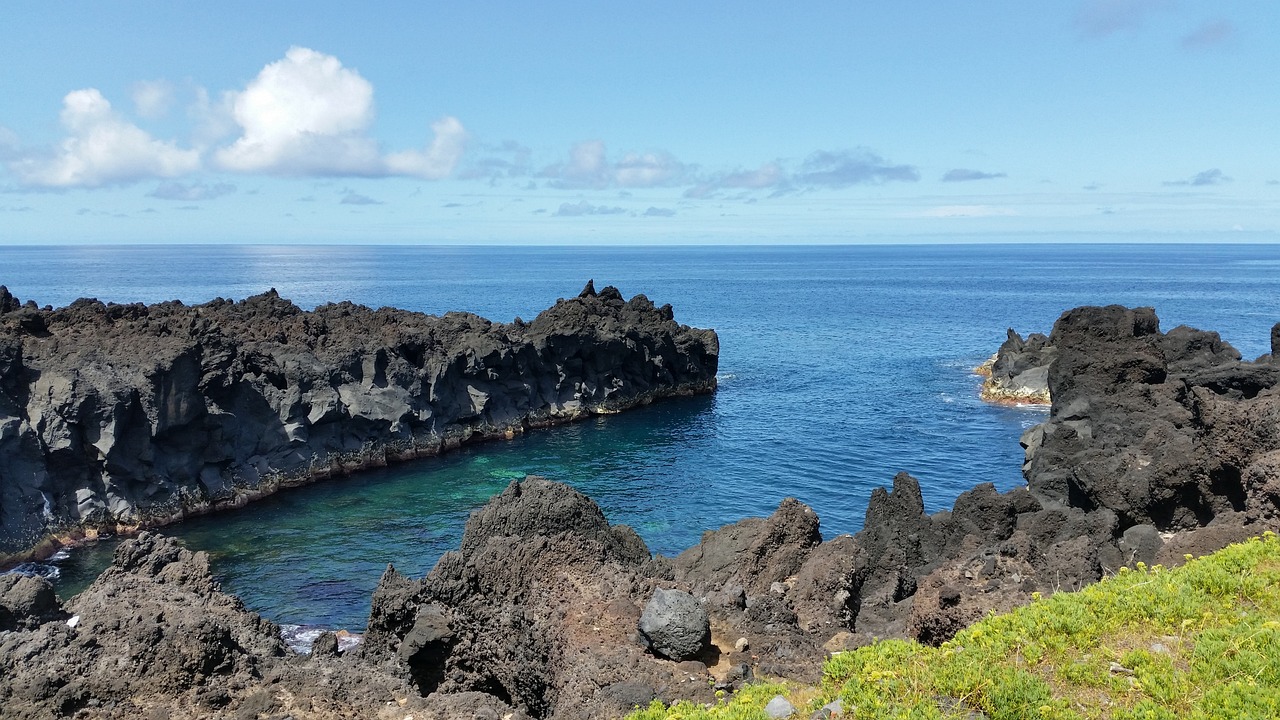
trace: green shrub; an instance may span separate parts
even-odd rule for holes
[[[1137,565],[1080,591],[1036,600],[1022,609],[981,620],[937,649],[902,640],[886,640],[829,659],[819,689],[804,692],[810,711],[838,697],[851,718],[965,718],[976,709],[994,720],[1101,718],[1139,720],[1234,718],[1280,718],[1280,540],[1271,532],[1173,569]],[[784,685],[752,686],[708,709],[684,703],[668,708],[656,703],[629,716],[635,720],[710,720],[764,718],[763,707]]]

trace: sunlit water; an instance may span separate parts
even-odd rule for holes
[[[720,332],[720,391],[713,396],[672,401],[614,416],[472,447],[438,458],[289,491],[234,512],[198,519],[167,529],[192,547],[209,551],[223,586],[274,621],[360,629],[365,622],[370,594],[387,563],[419,576],[459,540],[466,515],[512,480],[532,473],[571,483],[598,501],[611,521],[633,525],[654,551],[671,555],[697,542],[703,532],[746,516],[769,514],[784,497],[795,496],[817,509],[826,535],[859,530],[870,491],[903,469],[920,478],[930,510],[948,507],[958,493],[983,480],[1005,489],[1021,483],[1019,435],[1044,417],[1042,410],[989,407],[978,401],[972,368],[999,347],[1007,327],[1046,333],[1062,310],[1081,304],[1153,305],[1167,330],[1181,323],[1219,331],[1248,358],[1269,351],[1270,326],[1280,318],[1280,249],[1263,246],[858,246],[827,248],[709,248],[171,247],[0,249],[0,280],[21,298],[60,306],[82,295],[120,302],[241,298],[273,287],[305,308],[342,299],[436,313],[463,308],[499,321],[531,317],[560,297],[574,296],[588,278],[674,306],[679,321]],[[110,545],[74,551],[58,564],[60,593],[75,592],[109,560]]]

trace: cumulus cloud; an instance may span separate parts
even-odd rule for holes
[[[1003,178],[1007,177],[1006,173],[1001,172],[995,173],[969,169],[956,168],[948,171],[940,178],[944,182],[961,182],[981,180]]]
[[[560,217],[574,217],[592,215],[612,215],[623,214],[626,212],[623,208],[615,206],[599,206],[588,203],[585,199],[576,203],[562,203],[554,215]]]
[[[143,81],[133,84],[131,94],[137,116],[148,119],[158,119],[167,115],[173,103],[174,97],[174,90],[172,84],[165,80]]]
[[[386,157],[386,168],[391,174],[417,177],[427,179],[440,179],[448,176],[457,165],[465,150],[467,134],[460,121],[452,117],[446,117],[432,124],[434,139],[424,151],[413,150],[394,153]]]
[[[1235,26],[1227,20],[1221,18],[1206,21],[1195,30],[1182,38],[1181,43],[1182,47],[1189,50],[1202,50],[1221,45],[1228,42],[1235,36]]]
[[[176,177],[195,171],[201,163],[197,150],[181,149],[174,143],[155,139],[145,131],[121,118],[97,89],[88,88],[71,92],[65,96],[59,120],[69,135],[48,155],[26,154],[9,163],[10,169],[24,184],[49,188],[88,187],[128,183],[150,177]]]
[[[1076,15],[1076,24],[1081,33],[1090,37],[1103,37],[1123,31],[1132,31],[1141,27],[1148,17],[1154,13],[1171,7],[1171,0],[1086,0]]]
[[[676,215],[676,210],[669,208],[661,208],[650,206],[642,215],[646,217],[672,217]]]
[[[191,202],[215,199],[236,192],[236,186],[228,183],[218,183],[211,185],[200,183],[185,184],[175,181],[165,181],[147,196],[160,199]]]
[[[242,91],[231,96],[232,115],[242,134],[234,143],[217,151],[214,158],[220,167],[231,171],[294,175],[367,176],[404,175],[436,180],[451,173],[461,156],[467,135],[457,118],[445,117],[431,125],[435,136],[425,149],[404,151],[383,156],[376,142],[366,134],[374,116],[373,86],[353,69],[344,67],[337,58],[307,48],[292,47],[283,59],[267,65]]]
[[[1163,183],[1166,186],[1196,186],[1196,187],[1217,185],[1231,181],[1231,178],[1226,176],[1220,169],[1214,168],[1198,172],[1190,178],[1185,180],[1167,181]]]
[[[567,161],[548,166],[538,173],[539,177],[547,178],[552,187],[604,189],[612,187],[633,188],[643,188],[675,185],[685,180],[690,168],[669,154],[661,151],[628,153],[616,162],[608,160],[605,144],[599,140],[588,140],[572,146]]]

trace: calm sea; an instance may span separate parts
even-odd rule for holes
[[[703,532],[747,516],[769,514],[784,497],[795,496],[817,509],[827,536],[859,530],[870,491],[903,469],[920,478],[930,509],[943,509],[964,489],[987,480],[1004,489],[1021,483],[1019,434],[1044,417],[1041,410],[992,407],[978,402],[974,368],[1003,342],[1006,328],[1047,332],[1061,311],[1080,304],[1154,305],[1166,330],[1180,324],[1217,330],[1249,358],[1269,351],[1270,328],[1280,317],[1280,248],[1268,246],[935,245],[917,246],[618,248],[308,247],[174,246],[0,248],[0,282],[21,298],[60,306],[84,295],[115,302],[241,298],[273,288],[305,308],[337,299],[437,313],[462,308],[498,321],[529,319],[560,297],[575,296],[588,279],[674,306],[678,321],[720,332],[720,392],[467,449],[444,457],[291,491],[243,509],[169,528],[191,547],[209,551],[223,584],[273,621],[358,629],[364,626],[370,593],[387,562],[412,575],[427,573],[441,553],[457,544],[467,514],[515,478],[534,473],[573,484],[598,501],[611,521],[633,525],[654,551],[673,554],[697,542]],[[60,563],[60,592],[72,593],[107,562],[109,546],[76,551]]]

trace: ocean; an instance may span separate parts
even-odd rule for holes
[[[946,509],[961,491],[984,481],[1006,490],[1022,483],[1020,434],[1046,417],[1044,409],[989,406],[979,401],[973,368],[997,350],[1010,326],[1023,333],[1048,332],[1062,311],[1081,304],[1153,305],[1165,331],[1180,324],[1218,331],[1248,359],[1270,351],[1270,329],[1280,318],[1280,247],[1251,245],[1025,245],[767,246],[763,247],[617,247],[243,246],[1,247],[0,279],[18,298],[58,306],[82,296],[117,302],[205,301],[218,297],[239,299],[273,288],[303,308],[340,300],[433,313],[464,309],[497,321],[529,319],[561,297],[574,297],[588,280],[673,305],[679,322],[717,330],[721,343],[719,390],[715,395],[669,401],[617,415],[462,449],[449,455],[288,491],[243,509],[189,521],[164,530],[209,553],[224,588],[239,595],[250,608],[279,623],[360,630],[366,621],[370,594],[387,563],[412,576],[425,575],[443,552],[457,545],[467,515],[512,480],[532,473],[573,484],[598,502],[611,522],[634,526],[653,551],[672,555],[698,542],[703,532],[748,516],[768,515],[784,497],[795,496],[818,511],[825,536],[859,531],[870,492],[904,469],[920,479],[929,510]],[[111,542],[73,550],[46,567],[63,595],[76,592],[109,562]]]

